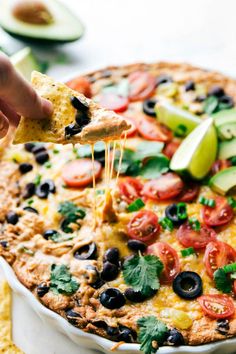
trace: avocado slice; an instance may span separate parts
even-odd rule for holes
[[[50,21],[43,23],[37,23],[37,16],[38,12],[37,8],[33,10],[31,9],[23,8],[19,11],[15,12],[11,1],[7,0],[1,0],[0,22],[0,26],[8,33],[14,37],[28,42],[46,44],[60,44],[74,41],[80,38],[84,32],[84,27],[80,21],[70,10],[57,0],[40,0],[35,2],[31,1],[29,3],[38,4],[35,6],[42,6],[43,8],[49,15]],[[26,5],[27,1],[22,0],[22,4]],[[17,7],[21,6],[19,2]],[[32,16],[30,16],[30,11],[32,12]],[[35,15],[35,21],[33,20]]]
[[[10,59],[13,65],[14,65],[18,72],[22,73],[21,74],[26,80],[31,81],[31,72],[35,70],[40,71],[41,69],[40,63],[37,60],[29,47],[26,47],[11,56]]]
[[[236,138],[233,138],[235,139],[220,142],[219,145],[219,150],[218,155],[219,159],[228,159],[234,156],[236,156]]]
[[[236,186],[236,166],[234,166],[229,168],[228,168],[221,171],[216,174],[210,179],[209,184],[209,185],[212,189],[220,194],[224,195],[231,189]]]
[[[224,110],[217,113],[211,116],[214,118],[215,124],[217,130],[218,136],[221,140],[231,140],[231,139],[236,137],[236,108],[231,108],[233,109]]]

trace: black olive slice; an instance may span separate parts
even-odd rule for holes
[[[35,208],[28,206],[27,206],[23,208],[23,210],[37,214],[39,214],[37,210]]]
[[[35,143],[27,143],[23,145],[25,146],[24,147],[26,151],[31,152],[33,151],[31,150],[35,147]]]
[[[133,239],[129,240],[127,244],[130,249],[137,252],[138,251],[144,252],[145,251],[147,247],[146,244],[141,241],[137,240],[131,240]]]
[[[38,144],[36,144],[36,146],[35,144],[31,150],[31,152],[35,155],[42,152],[46,152],[47,151],[44,145]]]
[[[173,291],[182,298],[187,299],[194,299],[201,295],[202,291],[202,280],[200,276],[196,273],[191,271],[185,271],[180,273],[179,273],[173,282]]]
[[[47,240],[52,236],[55,234],[59,233],[58,232],[57,230],[49,229],[45,231],[43,235],[43,237]]]
[[[22,163],[19,165],[19,169],[22,174],[26,174],[26,173],[31,171],[33,168],[32,164],[28,163]]]
[[[119,263],[119,258],[120,256],[119,249],[115,247],[111,247],[113,248],[110,248],[106,251],[104,256],[104,260],[110,262],[110,263],[118,265]]]
[[[27,183],[25,187],[25,191],[24,189],[22,196],[24,199],[31,198],[35,193],[35,184],[31,182],[29,183]]]
[[[174,329],[169,330],[167,335],[166,344],[170,346],[178,346],[186,344],[183,336],[177,329],[173,328]]]
[[[37,187],[35,192],[38,197],[44,199],[48,197],[49,193],[55,193],[56,190],[54,182],[51,180],[46,180],[43,182]]]
[[[6,219],[9,224],[16,225],[19,219],[19,218],[18,214],[13,211],[9,211],[6,216]]]
[[[71,98],[71,103],[72,105],[75,109],[83,112],[87,112],[89,108],[89,105],[86,100],[79,97],[74,96],[72,97]]]
[[[178,226],[179,225],[183,224],[186,220],[187,218],[186,207],[184,203],[182,203],[183,205],[182,207],[180,202],[179,205],[175,204],[168,205],[165,210],[165,213],[166,217],[172,221],[174,225]]]
[[[169,83],[173,82],[173,80],[170,76],[166,75],[161,75],[157,77],[156,82],[156,86],[159,86],[160,84]]]
[[[74,257],[79,260],[97,259],[97,247],[95,243],[93,241],[92,243],[84,245],[76,250],[74,254]]]
[[[8,246],[8,242],[6,241],[0,241],[0,245],[4,248],[7,248]]]
[[[69,125],[65,127],[65,136],[67,139],[81,132],[82,128],[76,123],[73,123],[69,124]]]
[[[35,155],[35,159],[38,164],[42,165],[49,160],[49,155],[47,151],[44,151],[40,152],[36,154]]]
[[[85,126],[90,123],[90,119],[87,113],[83,112],[77,112],[75,118],[77,125],[78,123],[79,128],[78,129],[80,128],[80,130],[81,132],[81,128]]]
[[[227,319],[218,319],[217,322],[217,326],[216,330],[221,334],[223,335],[227,335],[230,328],[229,324],[229,320]]]
[[[148,99],[143,102],[143,112],[146,114],[150,116],[155,117],[156,115],[154,108],[157,102],[157,100],[155,99]]]
[[[37,294],[40,298],[44,296],[47,292],[48,294],[49,289],[49,285],[48,287],[46,283],[40,283],[37,287]]]
[[[101,273],[101,278],[106,281],[111,281],[117,278],[118,274],[119,274],[119,270],[118,266],[114,264],[107,261],[103,264],[103,269]]]
[[[225,93],[223,88],[219,86],[214,86],[209,90],[208,95],[210,96],[214,96],[219,98],[220,97],[224,95]]]
[[[195,89],[195,84],[193,80],[188,80],[190,81],[187,81],[184,87],[185,91],[194,91]]]
[[[68,322],[72,324],[72,325],[76,325],[77,324],[77,320],[78,318],[82,318],[82,316],[77,312],[72,309],[70,309],[65,312]]]
[[[125,298],[123,294],[118,289],[114,288],[109,288],[107,289],[101,293],[100,297],[100,301],[103,306],[109,309],[116,309],[120,308],[125,305]]]

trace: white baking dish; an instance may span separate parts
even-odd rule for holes
[[[47,308],[41,304],[27,288],[23,286],[17,278],[14,272],[7,262],[0,256],[0,265],[9,284],[13,291],[18,294],[26,300],[39,316],[41,319],[51,325],[62,333],[70,338],[74,342],[79,345],[89,349],[96,349],[105,353],[122,354],[140,354],[139,348],[139,344],[123,344],[115,350],[111,351],[111,348],[117,344],[117,343],[98,336],[93,334],[86,333],[81,330],[76,328],[68,323],[65,319]],[[170,347],[162,347],[158,350],[158,354],[172,354],[170,353],[180,354],[195,353],[208,354],[212,353],[217,354],[236,354],[236,338],[235,338],[215,343],[192,347],[193,346]]]

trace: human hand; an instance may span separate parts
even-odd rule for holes
[[[53,108],[52,103],[40,97],[27,81],[25,81],[21,75],[17,72],[6,55],[0,53],[0,138],[4,137],[7,133],[8,129],[10,125],[17,126],[21,115],[32,119],[47,118],[52,114]]]

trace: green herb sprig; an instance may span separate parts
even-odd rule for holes
[[[73,294],[77,291],[79,287],[79,283],[72,276],[69,271],[68,267],[64,264],[60,265],[53,264],[51,267],[51,272],[50,287],[51,291],[52,291],[56,294],[72,295]]]
[[[81,208],[72,202],[68,201],[60,203],[58,210],[59,213],[64,216],[63,229],[64,232],[68,233],[73,232],[72,228],[70,227],[69,226],[70,223],[78,223],[78,220],[82,219],[86,216],[86,212]]]
[[[137,199],[130,204],[128,205],[127,210],[130,212],[134,212],[139,210],[145,206],[145,204],[141,198],[139,198]]]
[[[182,257],[186,257],[190,255],[195,254],[195,251],[193,247],[191,247],[181,250],[181,253]]]
[[[205,196],[200,196],[199,201],[200,204],[213,208],[216,206],[216,203],[214,199],[210,199],[203,197]]]

